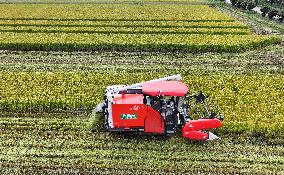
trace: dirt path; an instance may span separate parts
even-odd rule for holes
[[[254,33],[261,35],[274,34],[280,34],[284,35],[284,25],[281,24],[275,21],[269,21],[269,19],[263,18],[261,16],[257,16],[254,14],[247,14],[239,10],[226,5],[218,5],[214,7],[221,11],[236,19],[241,21],[253,29]]]

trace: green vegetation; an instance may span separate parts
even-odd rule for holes
[[[201,53],[197,54],[183,53],[165,53],[143,52],[117,52],[113,51],[105,52],[64,52],[60,51],[56,52],[40,51],[0,51],[0,69],[4,71],[47,72],[74,72],[83,71],[91,73],[92,72],[106,72],[111,71],[120,72],[139,73],[150,72],[160,74],[166,74],[184,72],[193,72],[203,74],[218,73],[255,75],[262,74],[274,75],[275,74],[283,74],[283,61],[284,49],[282,45],[276,45],[241,53]]]
[[[96,112],[94,109],[89,116],[89,122],[87,124],[87,128],[92,131],[100,132],[105,131],[104,126],[105,126],[104,123],[104,114],[102,113]]]
[[[228,5],[219,5],[215,7],[232,17],[239,18],[240,20],[241,21],[249,25],[249,27],[253,29],[256,33],[261,34],[269,34],[274,33],[283,34],[284,32],[284,27],[283,23],[277,22],[274,20],[270,20],[270,19],[265,17],[261,17],[261,15],[256,13],[248,13],[245,11],[241,11],[237,9],[233,8],[232,8]]]
[[[190,174],[221,174],[233,173],[254,174],[272,174],[283,172],[283,161],[282,157],[284,149],[281,145],[268,146],[262,145],[270,142],[276,144],[277,140],[270,139],[265,142],[260,140],[258,146],[241,140],[247,137],[240,136],[238,137],[223,137],[223,140],[202,144],[195,144],[178,136],[170,139],[163,139],[147,136],[126,136],[114,135],[103,132],[95,132],[93,133],[86,129],[88,120],[80,115],[78,116],[55,115],[49,114],[50,115],[30,116],[26,116],[2,117],[0,125],[1,131],[1,145],[0,170],[1,174],[40,174],[57,173],[74,174],[78,173],[85,174],[161,174],[179,174],[177,173]]]

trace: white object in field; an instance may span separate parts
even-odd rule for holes
[[[225,3],[228,4],[232,4],[231,1],[232,0],[225,0]]]
[[[104,104],[102,101],[101,104],[100,102],[97,106],[96,104],[95,112],[103,112],[103,108],[102,108]]]
[[[262,14],[261,9],[260,7],[256,7],[251,10],[259,14]]]
[[[211,132],[208,133],[208,137],[207,141],[215,140],[216,139],[220,139],[220,138]]]

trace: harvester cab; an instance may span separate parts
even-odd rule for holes
[[[217,136],[207,130],[222,127],[221,119],[214,113],[209,111],[205,102],[206,97],[202,92],[196,95],[188,96],[188,87],[182,82],[180,74],[171,76],[126,86],[127,85],[117,85],[107,86],[104,97],[104,101],[96,106],[96,112],[100,112],[103,113],[104,119],[104,126],[107,131],[112,132],[123,132],[138,131],[148,133],[155,133],[169,135],[176,133],[180,127],[183,137],[194,140],[212,140],[218,138]],[[190,106],[188,102],[190,98],[196,99],[195,100],[194,108],[199,103],[201,103],[207,113],[208,118],[193,119],[189,114]]]

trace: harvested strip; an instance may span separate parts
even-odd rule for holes
[[[18,71],[76,71],[80,70],[82,71],[97,72],[104,69],[106,71],[111,70],[115,68],[116,72],[122,71],[133,72],[147,72],[147,71],[164,73],[166,72],[171,73],[181,72],[181,69],[186,70],[190,70],[190,72],[202,72],[202,70],[206,70],[206,72],[227,72],[240,74],[246,72],[250,74],[254,74],[258,72],[278,74],[283,71],[284,60],[280,59],[284,54],[284,48],[280,45],[276,45],[263,48],[256,51],[241,53],[226,53],[196,54],[172,53],[134,52],[60,52],[32,51],[0,51],[1,70]],[[279,59],[268,59],[271,57]]]
[[[0,147],[1,172],[12,172],[9,168],[17,166],[19,171],[32,172],[55,171],[65,169],[71,172],[77,172],[82,171],[82,173],[91,172],[104,172],[106,168],[109,173],[118,173],[117,168],[118,166],[121,174],[126,172],[133,173],[146,171],[152,173],[162,172],[163,173],[197,173],[201,171],[206,174],[213,173],[238,173],[261,174],[270,174],[282,172],[284,163],[282,157],[284,149],[282,145],[278,146],[253,145],[246,143],[236,143],[232,144],[230,140],[225,137],[222,141],[203,144],[191,144],[186,140],[179,137],[174,137],[167,139],[153,139],[131,136],[125,137],[117,135],[117,136],[102,132],[91,133],[84,128],[87,118],[76,119],[61,118],[57,120],[55,116],[50,118],[52,122],[67,123],[75,126],[80,124],[81,126],[77,132],[73,132],[68,125],[61,125],[61,130],[47,130],[44,132],[34,132],[27,130],[23,131],[15,129],[21,126],[16,124],[20,120],[33,123],[35,129],[44,125],[49,126],[48,118],[43,119],[34,117],[22,119],[20,118],[0,118],[1,123],[16,122],[14,130],[4,129],[0,137],[3,141]],[[206,154],[203,153],[206,148]],[[174,166],[171,162],[175,162]]]

